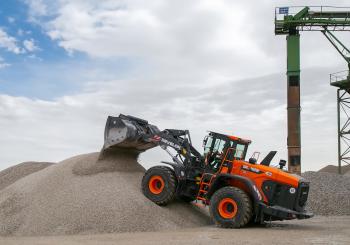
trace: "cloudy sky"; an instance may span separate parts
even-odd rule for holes
[[[254,0],[240,1],[220,0],[174,1],[154,0],[150,1],[132,0],[1,0],[0,8],[0,169],[26,160],[58,161],[77,154],[97,151],[102,147],[104,126],[107,115],[129,114],[146,119],[162,128],[190,129],[195,144],[199,149],[207,129],[248,138],[253,141],[249,155],[258,150],[264,155],[271,150],[279,150],[276,162],[281,158],[286,159],[286,49],[285,36],[274,36],[274,7],[288,5],[291,1]],[[336,89],[329,86],[329,73],[347,69],[345,63],[320,33],[302,33],[301,43],[302,71],[302,170],[316,170],[328,164],[335,164],[337,159],[336,112]],[[159,162],[168,156],[158,150],[150,150],[140,158],[145,165]],[[346,6],[346,1],[318,1],[325,5]],[[312,1],[292,1],[296,5],[308,5]],[[349,34],[345,33],[339,36],[344,40],[349,41]]]

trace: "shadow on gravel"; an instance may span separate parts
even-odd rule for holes
[[[320,230],[320,227],[315,225],[313,225],[313,223],[304,224],[296,223],[291,223],[296,221],[285,221],[287,222],[279,221],[274,221],[272,222],[266,222],[262,224],[258,223],[250,223],[244,228],[251,229],[272,229],[295,230]],[[321,230],[323,229],[322,227]]]
[[[259,227],[265,227],[271,229],[275,229],[292,230],[320,230],[325,229],[311,224],[300,224],[292,223],[274,222],[270,222],[272,223],[267,223],[264,225]]]

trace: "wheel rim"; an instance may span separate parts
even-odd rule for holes
[[[158,175],[155,175],[150,178],[148,186],[151,193],[157,195],[161,193],[165,186],[164,181],[162,177]]]
[[[237,213],[238,209],[237,208],[237,204],[233,199],[229,198],[223,198],[219,203],[218,207],[218,211],[221,216],[226,219],[231,219],[235,217]]]

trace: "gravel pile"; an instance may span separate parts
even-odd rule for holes
[[[91,234],[98,233],[146,231],[172,230],[207,225],[212,223],[207,215],[203,215],[204,211],[190,204],[175,202],[167,207],[159,207],[144,197],[140,189],[140,185],[144,170],[137,162],[138,154],[132,152],[120,151],[106,154],[101,159],[99,153],[93,153],[76,156],[63,161],[57,164],[28,162],[20,164],[0,172],[0,235],[30,236],[35,235]],[[324,172],[307,172],[302,175],[312,183],[308,202],[308,206],[316,215],[350,215],[350,177],[346,175],[340,176],[336,174]]]
[[[350,215],[350,177],[348,176],[340,175],[332,173],[322,172],[306,172],[301,175],[312,183],[311,184],[310,191],[308,201],[308,208],[318,215]]]
[[[336,173],[337,175],[338,171],[338,166],[332,165],[327,165],[327,166],[319,170],[318,172],[319,172]],[[344,174],[350,172],[350,165],[343,165],[345,166],[341,166],[341,170],[342,174]]]
[[[54,163],[48,162],[24,162],[22,163],[21,163],[6,169],[0,172],[0,190],[1,190],[17,181],[18,180],[28,175],[43,169],[53,164]]]
[[[141,192],[140,185],[144,170],[137,162],[137,154],[122,152],[121,153],[105,157],[101,160],[98,159],[100,153],[93,153],[77,156],[66,160],[20,179],[7,187],[0,191],[0,235],[52,235],[75,234],[86,234],[116,232],[150,231],[169,230],[206,225],[210,223],[209,218],[201,213],[202,211],[193,205],[185,203],[174,203],[165,207],[160,207],[145,198]]]

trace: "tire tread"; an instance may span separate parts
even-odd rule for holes
[[[215,218],[215,210],[212,210],[217,207],[210,207],[210,214],[217,226],[224,228],[240,228],[246,225],[251,219],[253,215],[253,211],[252,204],[250,197],[242,190],[236,187],[230,186],[226,186],[216,191],[212,197],[211,202],[211,203],[216,202],[217,202],[220,197],[220,196],[233,194],[232,193],[234,192],[238,194],[242,199],[243,204],[244,202],[246,212],[243,213],[243,217],[238,220],[238,222],[224,222],[226,223],[221,222]]]
[[[175,194],[176,190],[177,182],[174,172],[171,168],[164,166],[156,166],[147,170],[142,180],[142,191],[145,196],[152,201],[158,205],[163,206],[164,206],[173,201],[176,195]],[[161,175],[164,179],[164,174],[167,178],[167,180],[169,187],[164,189],[163,191],[165,198],[161,199],[153,198],[149,195],[148,184],[148,177],[152,176],[153,175]]]

